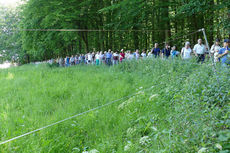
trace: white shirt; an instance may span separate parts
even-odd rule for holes
[[[190,59],[191,57],[191,52],[192,52],[191,48],[184,48],[186,47],[182,48],[182,52],[181,50],[182,54],[182,58],[185,59]]]
[[[140,55],[139,53],[136,53],[136,59],[139,59]]]
[[[100,60],[102,60],[104,56],[104,54],[100,54],[99,56]]]
[[[120,55],[116,54],[118,53],[114,53],[113,56],[115,56],[115,57]]]
[[[88,60],[91,61],[92,59],[92,54],[88,54]]]
[[[212,45],[210,52],[213,53],[215,53],[216,50],[220,50],[221,48],[221,47],[214,44],[215,45]]]
[[[193,50],[198,54],[205,54],[206,50],[206,49],[205,45],[201,44],[202,45],[199,44],[197,44],[195,45]]]
[[[131,61],[134,57],[134,55],[133,54],[129,54],[129,56],[128,56]]]
[[[100,55],[98,54],[96,54],[95,57],[98,61],[100,59]]]
[[[74,62],[75,58],[73,57],[71,57],[70,60],[70,62]]]
[[[146,57],[146,53],[142,53],[141,55],[142,57]]]

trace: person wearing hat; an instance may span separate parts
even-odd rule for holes
[[[215,43],[211,46],[211,50],[210,51],[212,55],[216,52],[215,51],[219,50],[218,51],[221,49],[220,44],[220,40],[218,39],[216,39]]]
[[[223,49],[222,47],[219,51],[219,56],[218,56],[222,64],[222,65],[227,66],[225,65],[230,65],[230,53],[229,55],[230,50],[229,46],[230,40],[229,39],[225,39],[223,45]]]

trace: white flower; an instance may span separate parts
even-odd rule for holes
[[[133,97],[129,98],[129,99],[122,103],[118,106],[118,110],[122,110],[123,109],[127,106],[134,101],[134,97]]]
[[[214,145],[220,150],[222,150],[222,146],[219,144]]]
[[[141,145],[146,145],[150,144],[151,138],[150,140],[149,136],[145,136],[141,138],[139,142]]]
[[[202,153],[206,152],[207,148],[201,148],[198,152],[198,153]]]
[[[84,151],[81,153],[90,153],[88,151]]]
[[[157,131],[157,128],[153,126],[150,128],[155,131]]]
[[[153,94],[155,95],[150,96],[149,101],[150,101],[154,98],[160,95],[156,94]]]
[[[137,91],[137,95],[144,95],[144,92],[143,91],[139,91],[138,93]]]
[[[139,87],[139,89],[143,89],[143,87]]]
[[[127,131],[127,135],[133,135],[135,133],[136,129],[134,128],[128,128]]]
[[[77,152],[80,152],[80,149],[76,147],[75,148],[71,149]]]
[[[91,150],[90,149],[89,153],[99,153],[99,151],[95,149]]]
[[[128,151],[130,149],[130,145],[129,144],[124,147],[124,151]]]
[[[128,143],[124,148],[124,151],[127,151],[131,148],[132,144],[129,140]]]

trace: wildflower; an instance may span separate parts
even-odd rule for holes
[[[136,93],[138,94],[136,95],[144,95],[144,91],[140,91]]]
[[[80,152],[80,149],[76,147],[71,150],[74,150],[76,152]]]
[[[128,144],[124,147],[124,151],[126,151],[131,150],[129,149],[133,146],[132,145],[131,141],[128,141]]]
[[[154,131],[157,131],[157,128],[153,126],[150,128]]]
[[[122,103],[118,106],[118,110],[121,110],[128,106],[128,105],[134,101],[134,97],[132,97],[130,98],[124,102]]]
[[[154,98],[160,95],[156,94],[153,94],[155,95],[150,96],[149,101],[150,101]]]
[[[214,145],[220,150],[222,150],[222,146],[219,144]]]
[[[139,142],[140,144],[145,146],[149,144],[150,144],[151,138],[150,140],[149,136],[145,136],[141,138]]]
[[[198,152],[198,153],[202,153],[206,152],[207,148],[201,148]]]
[[[136,129],[134,128],[128,128],[127,131],[127,135],[133,135],[135,133]]]
[[[95,149],[91,150],[90,149],[89,153],[99,153],[99,151]]]

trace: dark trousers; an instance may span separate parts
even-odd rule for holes
[[[106,64],[110,66],[111,64],[112,66],[111,59],[111,58],[106,58]]]
[[[205,59],[205,55],[203,54],[198,54],[197,61],[199,64],[200,62],[203,63]]]

